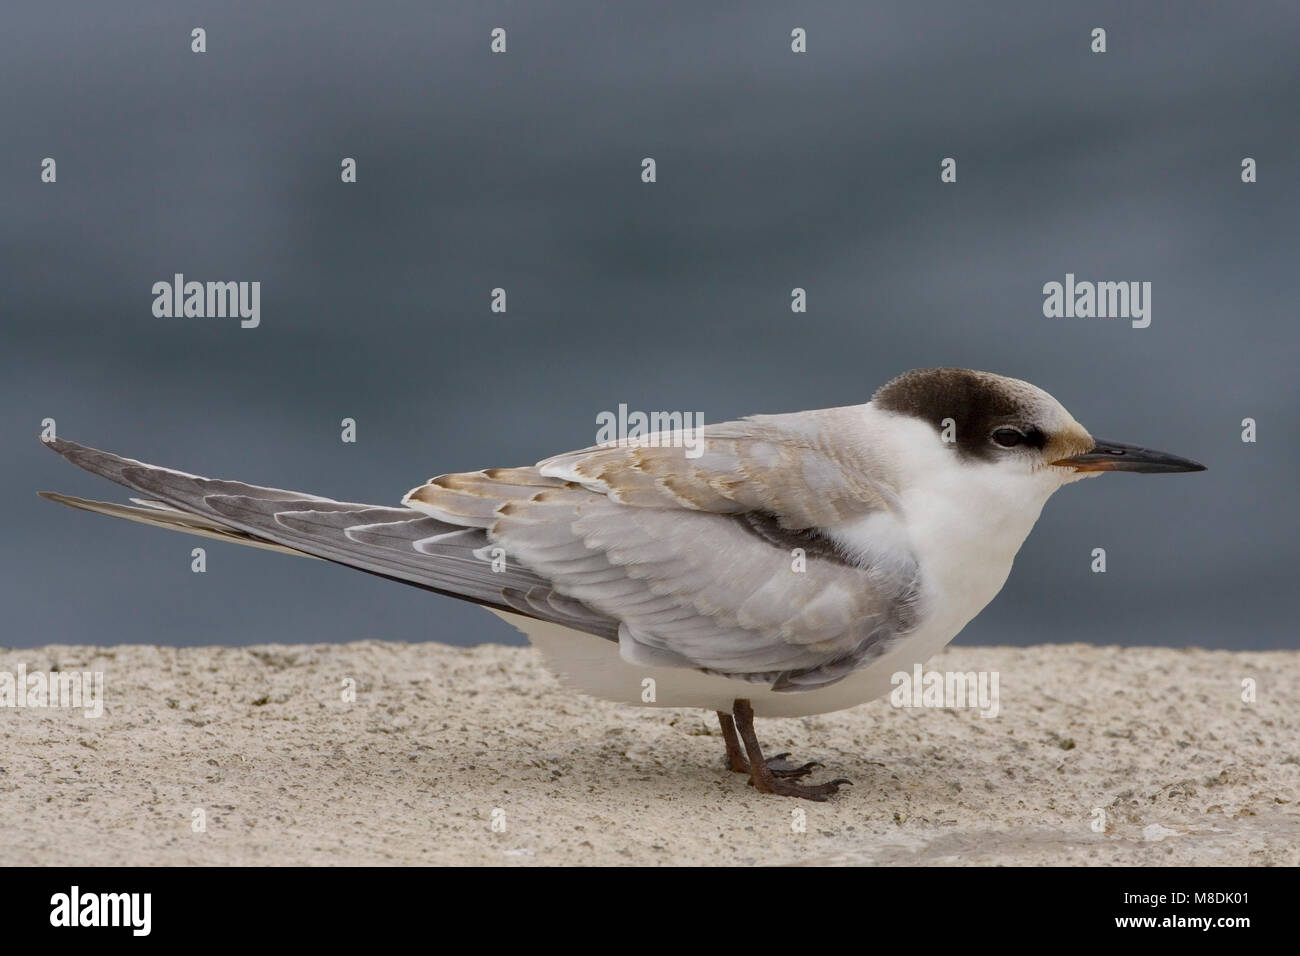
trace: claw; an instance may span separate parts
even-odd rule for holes
[[[769,792],[781,795],[801,798],[819,802],[824,802],[837,793],[840,787],[847,785],[851,786],[852,782],[845,778],[839,778],[825,783],[814,785],[803,784],[792,781],[781,779],[772,780]]]

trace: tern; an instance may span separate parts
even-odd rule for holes
[[[820,714],[848,708],[890,693],[894,673],[911,671],[949,643],[998,593],[1046,501],[1060,486],[1109,471],[1163,473],[1205,470],[1195,461],[1133,445],[1093,438],[1048,392],[1023,381],[966,368],[912,370],[885,384],[863,405],[763,416],[704,426],[702,441],[687,443],[670,433],[612,442],[551,457],[535,465],[442,475],[409,491],[395,508],[184,474],[50,437],[45,442],[68,461],[145,495],[128,506],[44,492],[42,496],[77,508],[236,543],[319,558],[484,606],[524,632],[565,685],[585,694],[632,705],[716,710],[732,770],[747,775],[757,791],[823,801],[850,781],[802,782],[816,765],[763,756],[753,718]]]

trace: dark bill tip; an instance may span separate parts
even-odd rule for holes
[[[1079,471],[1119,471],[1143,473],[1170,473],[1203,471],[1207,468],[1198,462],[1163,452],[1123,443],[1097,439],[1094,448],[1086,453],[1057,460],[1051,464],[1072,467]]]

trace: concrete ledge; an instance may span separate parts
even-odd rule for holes
[[[1080,645],[949,649],[927,669],[999,672],[1000,714],[988,720],[974,710],[896,709],[883,700],[825,717],[758,721],[764,747],[826,764],[817,775],[849,776],[856,784],[825,805],[762,796],[723,768],[723,744],[712,713],[630,709],[570,695],[544,670],[533,650],[491,645],[468,649],[371,641],[351,644],[204,648],[56,646],[0,653],[0,672],[103,671],[104,710],[97,719],[72,709],[0,708],[0,838],[8,864],[1034,864],[1300,864],[1300,652],[1242,653]],[[1257,700],[1242,702],[1242,680],[1255,681]],[[355,680],[356,702],[343,701],[344,680]],[[194,810],[202,809],[205,832],[193,830]]]

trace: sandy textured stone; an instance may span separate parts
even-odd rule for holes
[[[106,712],[96,720],[68,710],[0,709],[0,845],[8,864],[1117,864],[1300,864],[1300,652],[1245,653],[1083,646],[950,649],[931,668],[1000,672],[1001,714],[986,720],[972,710],[896,709],[883,700],[825,717],[758,721],[763,745],[827,765],[814,779],[843,775],[857,783],[826,805],[762,796],[722,766],[723,745],[712,713],[629,709],[563,692],[532,650],[498,646],[468,648],[371,642],[342,645],[193,648],[58,646],[0,653],[0,671],[89,669],[104,671]],[[341,700],[343,678],[356,680],[356,703]],[[1257,682],[1257,702],[1241,701],[1245,677]],[[206,833],[190,829],[195,807],[206,811]],[[806,833],[792,832],[793,811],[806,813]],[[492,832],[493,809],[503,813],[506,832]],[[1106,832],[1090,827],[1100,808]]]

